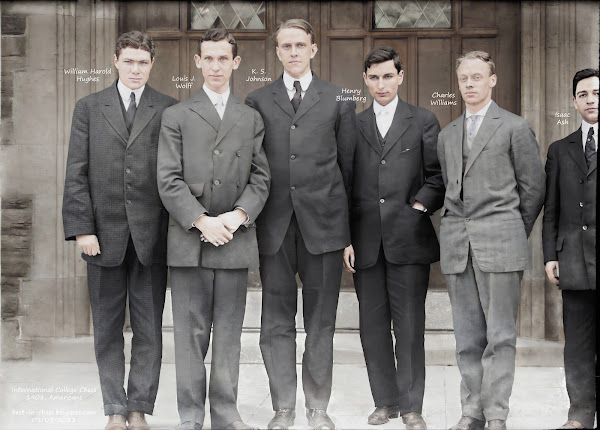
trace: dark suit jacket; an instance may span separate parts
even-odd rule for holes
[[[356,117],[360,133],[355,152],[351,207],[351,235],[356,257],[356,268],[361,269],[375,265],[382,242],[386,260],[395,264],[428,264],[439,260],[439,244],[429,216],[442,206],[445,192],[436,150],[440,126],[434,114],[426,109],[410,105],[399,99],[392,124],[386,136],[384,148],[378,141],[375,115],[372,105]],[[428,209],[427,213],[411,208],[412,203],[416,200],[420,202]]]
[[[264,125],[259,113],[241,103],[233,95],[229,96],[222,121],[204,90],[200,89],[187,100],[164,111],[159,142],[158,161],[158,185],[161,198],[170,215],[168,238],[167,265],[178,267],[196,267],[230,269],[254,267],[258,266],[258,252],[255,227],[240,227],[234,234],[234,239],[222,246],[216,247],[209,243],[201,243],[199,230],[191,225],[203,212],[213,216],[241,207],[246,211],[252,224],[261,211],[269,193],[270,177],[269,168],[263,148]]]
[[[316,255],[342,249],[350,244],[348,217],[348,193],[350,188],[356,133],[355,102],[337,100],[342,95],[341,89],[314,76],[297,112],[294,111],[284,85],[282,77],[276,81],[251,93],[244,102],[260,112],[265,122],[265,135],[264,146],[271,169],[272,185],[269,198],[257,222],[259,253],[271,255],[278,251],[283,241],[291,216],[295,213],[305,244],[309,252]]]
[[[546,193],[543,223],[543,239],[544,261],[559,261],[560,289],[577,290],[596,289],[596,210],[597,160],[587,167],[582,142],[582,131],[580,127],[578,130],[565,138],[555,142],[549,147],[546,164]]]
[[[110,87],[79,100],[74,108],[66,171],[63,205],[63,226],[66,240],[74,240],[76,235],[94,234],[98,237],[101,254],[94,256],[81,255],[90,263],[108,267],[120,265],[124,258],[130,233],[140,262],[145,265],[165,262],[166,244],[167,213],[160,200],[156,184],[156,161],[159,130],[163,110],[178,101],[161,93],[146,85],[139,102],[131,132],[127,131],[123,115],[120,98],[115,82]]]
[[[463,136],[465,113],[441,130],[438,139],[438,155],[446,189],[444,205],[441,211],[440,242],[441,269],[444,274],[456,274],[465,271],[470,245],[480,269],[485,272],[507,272],[524,270],[530,266],[530,253],[527,239],[544,202],[544,172],[535,135],[525,119],[501,108],[493,100],[476,135],[463,172]]]

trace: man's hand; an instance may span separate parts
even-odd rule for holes
[[[545,271],[549,281],[555,285],[559,285],[559,266],[558,261],[548,261],[545,265]]]
[[[82,253],[89,256],[95,256],[101,253],[100,250],[99,243],[98,239],[96,235],[76,235],[76,242]]]
[[[229,232],[223,223],[222,219],[218,217],[212,217],[207,215],[203,215],[194,222],[194,226],[200,230],[205,240],[216,246],[223,245],[227,243],[233,238],[233,234]]]
[[[354,269],[355,257],[354,250],[352,245],[350,245],[344,249],[343,256],[343,260],[344,266],[347,271],[351,273],[355,273],[357,271]]]
[[[226,229],[232,234],[247,220],[247,216],[246,212],[239,208],[232,211],[223,213],[218,216],[222,221]]]
[[[419,210],[423,212],[426,212],[426,210],[425,206],[421,203],[417,201],[416,201],[412,204],[412,208]]]

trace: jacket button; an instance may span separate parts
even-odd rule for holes
[[[215,155],[219,155],[220,153],[221,152],[217,149],[216,148],[213,152]]]
[[[385,202],[385,199],[382,198],[378,201],[382,204]]]
[[[126,168],[126,173],[130,173],[131,172],[130,168]]]
[[[127,205],[128,204],[131,204],[131,200],[126,200]]]
[[[220,185],[221,182],[219,181],[221,180],[215,179],[213,182],[214,185]]]
[[[291,127],[292,131],[293,130],[297,127],[296,126],[294,123]]]
[[[241,152],[239,149],[237,152],[236,150],[236,154],[239,158],[241,156]]]
[[[127,187],[127,189],[131,189],[131,185],[128,184]]]
[[[296,155],[292,154],[290,157],[291,161],[292,160],[296,159]]]
[[[582,184],[583,184],[584,180],[583,179],[579,179],[579,183]]]
[[[580,202],[579,205],[581,207],[585,206],[584,205],[583,202]]]
[[[381,164],[384,165],[386,164],[386,160],[381,160]]]
[[[468,222],[471,220],[468,218],[466,218],[465,221]]]
[[[294,191],[296,190],[296,187],[295,186],[291,186],[291,190]]]
[[[582,228],[585,232],[588,228],[587,225],[583,225]]]

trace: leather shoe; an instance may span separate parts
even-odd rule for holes
[[[127,430],[126,421],[125,416],[119,414],[115,414],[113,415],[109,415],[109,419],[107,425],[105,426],[105,430]]]
[[[497,419],[493,419],[495,420],[489,420],[486,429],[493,430],[505,430],[507,429],[505,420]]]
[[[421,414],[417,412],[409,412],[402,415],[402,420],[406,427],[406,430],[426,430],[427,428],[426,423],[423,418]]]
[[[138,411],[133,411],[129,413],[127,420],[128,424],[128,430],[150,430],[149,426],[145,419],[144,412]]]
[[[470,417],[466,416],[462,416],[460,420],[459,420],[457,424],[450,428],[450,430],[483,430],[485,425],[485,421],[480,420]]]
[[[280,409],[276,411],[274,416],[268,424],[267,429],[285,430],[294,425],[295,413],[295,409]]]
[[[226,430],[258,430],[260,429],[251,426],[240,420],[238,420],[228,424],[228,425],[223,428]]]
[[[569,419],[566,423],[562,425],[559,429],[582,429],[584,428],[583,424],[575,420]]]
[[[384,424],[388,422],[390,418],[398,418],[399,414],[399,406],[384,406],[382,407],[376,407],[375,411],[369,415],[368,420],[368,425],[380,425]]]
[[[177,425],[174,429],[175,430],[202,430],[202,424],[189,421],[187,421]]]
[[[308,409],[306,414],[308,422],[310,428],[316,430],[335,430],[335,426],[325,410],[321,409]]]

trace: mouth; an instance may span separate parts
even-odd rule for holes
[[[382,93],[378,92],[375,94],[379,97],[383,97],[387,96],[387,93]]]

